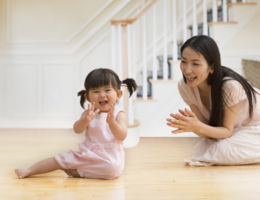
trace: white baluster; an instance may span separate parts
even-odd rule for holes
[[[133,100],[133,96],[131,96],[128,100],[128,123],[129,125],[133,125],[134,123],[134,113]]]
[[[134,77],[132,75],[132,53],[131,42],[132,44],[131,37],[131,26],[129,23],[127,26],[127,54],[128,70],[128,77],[130,78]],[[131,96],[128,100],[128,123],[129,125],[133,125],[134,123],[134,112],[133,101],[133,97]]]
[[[172,54],[173,58],[173,61],[177,61],[178,59],[178,51],[177,46],[178,48],[177,43],[177,38],[176,33],[177,35],[176,20],[176,0],[173,0],[172,5],[173,3],[173,9],[172,7],[173,11],[173,56]]]
[[[233,0],[230,2],[235,3],[237,2],[237,0]]]
[[[133,64],[132,75],[133,79],[136,80],[136,23],[134,23],[133,26],[133,32],[132,30],[133,35],[133,39],[132,44],[133,42],[132,55]],[[134,92],[133,95],[133,100],[136,100],[137,98],[137,92]]]
[[[183,44],[187,39],[187,29],[186,14],[187,14],[186,11],[186,0],[183,0]]]
[[[156,54],[157,47],[156,42],[157,44],[156,35],[156,7],[154,4],[153,9],[153,80],[157,80],[157,66],[156,57],[157,55],[156,56],[157,52]]]
[[[164,0],[164,11],[163,9],[164,15],[163,13],[164,19],[163,17],[164,23],[164,29],[163,33],[164,32],[163,51],[163,80],[167,80],[168,78],[168,72],[167,55],[167,4],[166,0]]]
[[[127,54],[128,70],[128,76],[129,78],[133,78],[132,71],[132,48],[131,43],[132,45],[131,36],[131,26],[129,23],[127,26]],[[134,112],[133,101],[133,97],[131,96],[128,100],[128,123],[129,125],[133,125],[134,123]]]
[[[123,58],[122,49],[122,28],[120,23],[118,26],[118,54],[118,75],[120,80],[123,80],[123,61],[122,56]],[[119,101],[119,105],[118,105],[120,109],[124,109],[124,98],[120,98]]]
[[[131,78],[132,78],[132,59],[131,52],[132,54],[131,45],[131,26],[129,23],[127,26],[127,61],[128,65],[127,63],[128,69],[128,77]]]
[[[123,57],[122,52],[122,28],[120,23],[118,26],[118,75],[121,81],[123,78],[123,66],[122,55]]]
[[[203,33],[204,35],[208,35],[208,31],[207,20],[207,8],[206,1],[208,0],[203,0]]]
[[[213,22],[217,22],[218,20],[217,13],[217,9],[216,0],[213,0],[212,13],[212,18]]]
[[[196,5],[196,0],[193,0],[193,18],[192,33],[193,36],[199,35],[198,34],[197,18]]]
[[[111,43],[112,49],[112,66],[111,66],[114,71],[116,68],[116,27],[115,25],[111,25],[111,41],[112,45]]]
[[[222,0],[222,10],[223,22],[227,22],[227,5],[226,0]]]
[[[246,0],[242,0],[243,3],[246,3],[248,1]]]
[[[146,40],[146,14],[144,14],[143,17],[143,32],[142,30],[143,34],[143,100],[147,100],[148,95],[147,92],[147,58],[146,51],[147,53]]]

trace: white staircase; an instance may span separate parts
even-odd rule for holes
[[[229,21],[225,22],[214,22],[208,23],[209,29],[209,35],[214,39],[215,39],[220,49],[222,58],[222,65],[226,66],[231,68],[243,76],[242,65],[242,58],[259,59],[260,57],[260,37],[255,35],[252,39],[250,33],[260,33],[259,28],[260,28],[259,24],[260,14],[260,4],[259,0],[257,2],[245,3],[237,3],[227,4]],[[172,79],[166,80],[160,79],[156,81],[150,80],[152,87],[152,96],[146,100],[139,98],[134,101],[134,112],[136,117],[140,123],[139,131],[141,137],[190,137],[197,136],[193,133],[184,133],[175,135],[171,133],[172,128],[168,127],[166,124],[166,118],[168,118],[171,113],[178,113],[178,109],[189,108],[183,101],[179,94],[177,86],[178,80],[182,79],[182,75],[179,68],[179,61],[174,61],[171,67],[172,75]],[[202,1],[197,1],[197,6],[199,7],[198,12],[202,14]],[[245,49],[246,43],[249,43],[256,48]],[[149,48],[151,57],[152,57],[152,48]],[[152,69],[151,62],[147,69]],[[179,41],[182,39],[179,33]],[[239,42],[236,45],[233,41]],[[171,46],[170,42],[166,45]],[[258,45],[258,46],[254,44],[255,41]],[[254,30],[258,27],[258,31]],[[177,26],[180,27],[180,22]],[[180,32],[182,30],[176,29]]]
[[[188,136],[196,136],[192,133],[185,133],[177,135],[172,134],[171,132],[173,129],[166,125],[166,118],[170,118],[170,113],[177,113],[179,108],[180,109],[188,108],[186,104],[185,104],[180,96],[177,85],[179,83],[175,80],[166,80],[168,81],[160,80],[152,81],[152,98],[145,101],[141,99],[137,99],[134,103],[135,109],[135,114],[140,122],[140,126],[139,130],[140,134],[140,137],[164,137],[181,136],[179,137]]]

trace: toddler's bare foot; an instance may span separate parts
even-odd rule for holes
[[[23,170],[21,169],[15,169],[15,172],[19,179],[24,179],[22,178],[28,177],[31,171],[28,169]]]

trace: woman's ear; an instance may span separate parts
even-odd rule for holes
[[[212,75],[214,71],[214,65],[213,63],[210,67],[210,71],[209,71]]]
[[[122,97],[123,93],[123,91],[122,90],[118,90],[117,93],[117,99],[120,99]]]

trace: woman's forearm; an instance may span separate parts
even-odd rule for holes
[[[197,132],[192,132],[195,134],[199,136],[199,137],[206,138],[206,139],[209,138],[208,136]]]
[[[211,138],[222,139],[227,138],[232,136],[232,132],[226,128],[224,127],[214,127],[207,125],[203,123],[201,123],[200,126],[194,133],[198,135],[202,135],[201,137],[205,136],[209,138]]]

